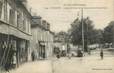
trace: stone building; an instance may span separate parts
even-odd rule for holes
[[[37,16],[33,16],[32,21],[33,21],[32,24],[31,29],[32,27],[32,34],[31,47],[32,51],[35,51],[36,57],[36,59],[47,59],[52,56],[53,44],[53,34],[50,30],[50,25],[47,21],[43,20],[42,19],[41,17]]]
[[[6,67],[11,66],[18,66],[23,63],[27,61],[28,60],[29,48],[31,33],[31,14],[30,14],[22,0],[0,0],[0,62],[1,66],[5,67],[6,65]]]

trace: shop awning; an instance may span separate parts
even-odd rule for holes
[[[30,40],[31,39],[31,35],[23,32],[14,27],[10,26],[6,24],[0,24],[0,33],[12,35],[17,37],[18,38],[25,39],[26,40]]]

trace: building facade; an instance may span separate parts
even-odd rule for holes
[[[33,16],[32,20],[33,20],[31,28],[32,28],[32,34],[31,47],[32,51],[35,51],[36,56],[35,54],[36,59],[47,59],[52,56],[53,44],[53,37],[54,39],[53,34],[50,30],[50,24],[48,23],[44,20],[42,20],[42,18],[38,16]]]
[[[27,61],[28,61],[28,56],[29,52],[31,32],[31,15],[28,11],[22,0],[0,0],[0,65],[4,67],[10,67],[16,65],[14,66],[18,66],[23,63]]]

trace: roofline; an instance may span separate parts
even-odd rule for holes
[[[32,18],[32,16],[28,9],[26,7],[22,2],[23,1],[18,1],[22,6],[31,18]],[[16,6],[18,4],[16,1]]]

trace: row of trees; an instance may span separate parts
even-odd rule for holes
[[[84,40],[85,46],[84,47],[84,51],[88,52],[86,51],[89,51],[87,49],[87,45],[96,44],[103,44],[108,43],[109,44],[113,42],[113,39],[114,35],[113,37],[114,29],[114,21],[111,21],[107,27],[105,28],[104,29],[104,30],[95,29],[94,26],[92,19],[91,21],[89,17],[85,18],[83,20],[83,28]],[[81,20],[77,18],[71,25],[71,30],[70,28],[68,33],[71,40],[71,43],[75,44],[73,45],[78,45],[78,46],[82,45],[82,20]]]
[[[114,41],[114,21],[112,21],[108,24],[109,25],[102,30],[100,29],[95,29],[94,26],[93,21],[88,17],[86,18],[84,18],[83,21],[83,29],[84,33],[83,31],[84,37],[84,45],[85,43],[84,47],[84,51],[86,51],[87,53],[88,49],[87,45],[97,44],[101,44],[103,45],[108,44],[112,44]],[[81,21],[78,17],[71,25],[71,27],[68,32],[66,32],[62,31],[57,34],[60,38],[63,38],[59,40],[62,40],[60,41],[64,40],[64,42],[69,42],[73,44],[74,45],[82,46],[82,19]]]

